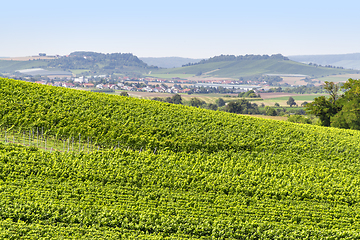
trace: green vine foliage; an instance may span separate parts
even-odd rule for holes
[[[42,128],[50,135],[69,135],[80,132],[103,144],[113,144],[119,141],[129,148],[87,153],[74,153],[46,152],[36,148],[9,144],[0,144],[0,239],[203,239],[358,239],[360,226],[360,164],[358,159],[360,154],[359,135],[358,131],[329,128],[263,119],[145,100],[51,87],[1,78],[0,105],[2,127]]]

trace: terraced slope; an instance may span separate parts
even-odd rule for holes
[[[317,127],[249,117],[143,100],[76,91],[1,79],[1,123],[21,127],[47,126],[49,134],[70,134],[76,130],[84,128],[84,134],[90,134],[100,142],[107,140],[109,144],[120,139],[125,132],[132,141],[122,141],[129,148],[89,153],[51,153],[32,148],[0,144],[0,238],[56,238],[77,239],[82,238],[117,239],[121,237],[131,239],[292,239],[359,238],[360,194],[359,133],[355,131]]]

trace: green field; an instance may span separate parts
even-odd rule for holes
[[[319,78],[317,79],[323,81],[336,82],[345,82],[350,78],[354,79],[358,79],[360,78],[360,74],[347,74],[343,75],[333,75]]]
[[[0,60],[0,72],[4,72],[2,73],[9,72],[13,72],[17,70],[27,69],[34,68],[46,68],[48,64],[48,62],[43,60],[29,61],[18,61],[4,60]]]
[[[70,70],[70,71],[75,74],[79,74],[90,71],[89,69],[74,69]]]
[[[193,74],[183,74],[178,73],[174,74],[148,74],[144,76],[147,76],[157,78],[170,79],[174,78],[178,78],[185,79],[189,77],[193,77],[195,75]]]
[[[35,140],[31,147],[8,143],[13,138],[7,134],[7,144],[0,143],[0,239],[342,239],[359,239],[360,219],[359,215],[360,207],[360,132],[272,120],[140,99],[54,87],[0,78],[0,127],[8,129],[16,129],[20,132],[18,144],[22,142],[21,133],[41,128],[41,134],[56,139],[70,139],[81,134],[82,140],[91,137],[94,148],[88,151],[44,151],[38,148]],[[6,139],[2,130],[0,140]],[[96,146],[105,148],[98,152]]]
[[[321,67],[315,67],[293,61],[289,61],[272,59],[268,59],[264,60],[255,60],[233,61],[212,62],[179,68],[165,69],[154,70],[151,74],[197,74],[201,72],[204,74],[210,71],[210,73],[204,76],[213,77],[217,77],[236,78],[267,74],[301,74],[314,77],[318,77],[342,73],[356,73],[356,70],[336,69]]]

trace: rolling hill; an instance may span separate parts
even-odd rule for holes
[[[45,152],[35,146],[25,147],[9,143],[0,144],[0,238],[33,238],[152,239],[320,239],[359,238],[360,183],[360,135],[358,131],[328,128],[262,119],[239,115],[147,100],[66,89],[0,78],[0,127],[19,131],[21,141],[26,132],[31,139],[33,129],[44,129],[44,135],[69,140],[81,137],[91,137],[96,145],[103,146],[108,150],[89,152]],[[1,140],[7,133],[2,130]]]
[[[289,56],[289,60],[290,59],[294,61],[308,63],[314,63],[319,64],[324,66],[327,65],[337,66],[346,68],[351,69],[355,69],[360,70],[360,53],[353,53],[351,54],[344,54],[322,55],[305,55]]]
[[[158,67],[150,67],[131,53],[117,53],[107,54],[91,52],[74,52],[67,56],[63,56],[52,59],[42,60],[44,59],[37,60],[37,59],[26,61],[0,60],[0,72],[5,73],[11,73],[19,70],[37,68],[41,68],[47,70],[52,70],[73,71],[77,73],[85,73],[89,72],[94,74],[131,73],[141,74],[157,68]]]
[[[200,61],[199,63],[193,64],[179,68],[167,69],[161,69],[153,71],[154,74],[191,74],[212,77],[235,78],[257,76],[267,74],[294,74],[307,75],[311,77],[318,77],[336,74],[353,73],[357,73],[358,71],[343,69],[338,69],[323,67],[317,67],[289,60],[281,55],[266,56],[254,55],[239,56],[227,55],[228,56],[221,55],[205,60]]]
[[[181,57],[157,57],[159,58],[151,57],[142,57],[138,59],[140,59],[149,65],[157,66],[160,68],[168,68],[183,67],[181,66],[190,63],[196,63],[202,60],[202,59],[183,58]]]

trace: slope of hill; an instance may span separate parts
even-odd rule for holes
[[[13,72],[17,70],[36,68],[55,69],[66,71],[78,70],[86,72],[92,72],[97,74],[126,73],[144,73],[157,68],[158,67],[150,67],[145,63],[132,54],[128,53],[118,53],[106,54],[91,52],[74,52],[69,55],[60,57],[53,59],[24,61],[0,60],[0,72]]]
[[[14,72],[18,70],[34,68],[45,68],[48,66],[48,62],[46,61],[41,60],[31,61],[20,61],[4,60],[0,60],[0,73],[9,73]]]
[[[305,55],[289,56],[289,60],[290,59],[294,61],[306,63],[314,63],[319,64],[325,66],[325,65],[329,65],[351,69],[355,69],[360,70],[360,53],[354,53],[350,54],[344,54],[322,55]]]
[[[203,60],[196,64],[190,64],[189,66],[185,66],[181,68],[167,69],[161,69],[152,72],[159,74],[193,74],[217,77],[224,77],[233,78],[246,77],[267,74],[297,74],[306,75],[314,77],[317,77],[335,74],[351,73],[355,73],[358,71],[343,69],[338,69],[322,67],[309,66],[309,65],[292,61],[280,55],[267,56],[253,55],[239,56],[237,57],[232,55],[224,56],[223,55],[211,58],[207,60]]]
[[[43,128],[49,135],[90,136],[100,144],[108,144],[112,150],[77,154],[73,153],[43,152],[34,147],[26,148],[13,145],[0,145],[0,238],[85,238],[182,239],[255,239],[344,238],[352,239],[359,238],[360,183],[360,133],[356,131],[336,129],[282,122],[138,99],[58,88],[5,79],[0,79],[1,126],[25,129]],[[119,143],[124,150],[112,148]]]
[[[170,68],[183,67],[181,66],[190,63],[196,63],[202,60],[202,59],[183,58],[181,57],[156,57],[158,58],[152,57],[141,57],[140,59],[146,63],[151,66],[151,65],[156,66],[162,68]]]

